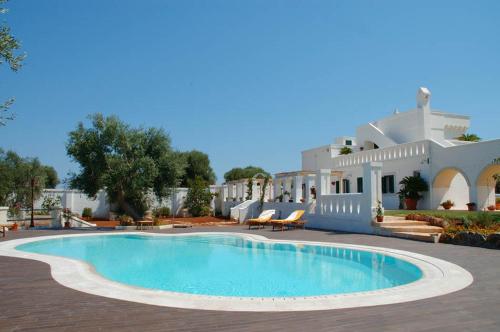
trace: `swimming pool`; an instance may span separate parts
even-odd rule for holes
[[[51,264],[54,279],[66,286],[98,295],[151,304],[200,309],[266,311],[279,310],[315,310],[403,302],[438,295],[463,288],[472,282],[472,276],[456,265],[430,257],[391,249],[335,244],[294,241],[277,241],[254,235],[231,233],[204,233],[167,235],[138,233],[88,234],[7,241],[0,245],[0,254],[41,260]]]
[[[394,257],[372,252],[351,249],[281,243],[270,243],[258,242],[232,235],[205,235],[166,237],[153,237],[145,235],[124,235],[60,238],[29,243],[17,247],[18,250],[41,254],[56,255],[81,260],[91,264],[99,274],[111,280],[133,286],[185,293],[220,296],[269,297],[288,297],[338,294],[377,290],[411,283],[421,278],[422,272],[418,267],[406,261]]]

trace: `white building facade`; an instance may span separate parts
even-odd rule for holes
[[[467,203],[476,203],[478,209],[484,209],[491,205],[495,205],[495,182],[492,175],[500,173],[500,139],[477,142],[466,142],[457,138],[466,133],[471,125],[469,116],[448,113],[434,109],[430,106],[431,92],[426,88],[418,88],[416,108],[403,112],[396,112],[388,117],[362,125],[356,129],[356,135],[337,138],[334,143],[307,150],[302,152],[302,170],[296,172],[278,173],[273,180],[273,194],[267,201],[280,201],[284,203],[303,204],[315,204],[312,213],[318,215],[318,203],[325,200],[324,195],[348,195],[353,199],[348,203],[349,207],[356,194],[367,194],[373,197],[379,197],[385,209],[397,209],[402,207],[398,193],[400,181],[405,177],[419,174],[429,185],[429,191],[423,194],[424,198],[418,202],[418,209],[439,209],[441,203],[449,199],[455,203],[453,209],[467,210]],[[374,182],[366,181],[367,164],[379,169],[380,179]],[[319,183],[320,174],[328,174],[328,182]],[[332,213],[332,217],[339,218],[339,213]]]

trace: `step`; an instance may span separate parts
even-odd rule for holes
[[[435,241],[439,242],[439,238],[438,236],[436,241],[435,238],[432,233],[428,233],[408,232],[395,232],[391,234],[393,235],[391,236],[395,237],[414,240],[428,242],[434,243]]]
[[[373,223],[373,226],[377,227],[394,226],[412,226],[419,225],[423,226],[430,225],[430,222],[411,220],[400,219],[392,220],[388,220],[384,219],[384,221],[380,223],[376,222]]]
[[[392,232],[392,233],[397,232],[402,232],[423,233],[440,233],[444,232],[442,227],[426,225],[419,225],[399,226],[383,225],[379,227],[384,230]]]

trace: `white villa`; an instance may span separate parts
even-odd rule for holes
[[[432,109],[430,105],[430,91],[426,88],[420,88],[417,93],[417,108],[404,112],[397,112],[385,118],[362,125],[356,129],[356,135],[337,138],[334,143],[307,150],[302,152],[302,170],[278,173],[268,182],[256,175],[253,179],[244,179],[210,187],[210,191],[217,194],[211,203],[215,212],[242,221],[258,215],[261,209],[276,209],[275,218],[283,218],[295,210],[305,210],[309,227],[316,228],[368,233],[376,233],[373,223],[377,202],[381,201],[384,209],[399,209],[401,205],[398,193],[399,183],[404,177],[418,174],[429,183],[429,190],[418,204],[418,209],[439,209],[442,202],[450,200],[455,203],[453,209],[466,210],[468,202],[474,202],[480,211],[495,203],[495,182],[492,175],[500,172],[500,139],[478,142],[467,142],[456,139],[469,129],[470,117]],[[81,214],[84,207],[90,207],[95,217],[106,217],[111,210],[104,193],[98,194],[98,199],[92,200],[76,190],[45,190],[44,195],[61,197],[63,207]],[[178,188],[174,197],[164,203],[179,215],[188,189]],[[38,208],[42,201],[42,197],[34,206]],[[342,154],[346,148],[350,149],[348,154]]]
[[[495,184],[492,175],[500,172],[500,139],[478,142],[470,142],[458,140],[470,127],[470,117],[432,109],[430,103],[431,92],[426,88],[418,88],[416,108],[403,112],[396,111],[388,117],[362,125],[356,129],[356,135],[352,137],[338,137],[334,143],[302,151],[302,170],[276,174],[265,196],[266,208],[275,208],[284,212],[284,205],[306,205],[311,223],[319,228],[343,229],[342,220],[370,221],[377,200],[381,200],[385,209],[396,209],[400,206],[399,183],[403,177],[418,174],[428,182],[430,190],[424,194],[424,199],[419,201],[418,209],[438,209],[443,201],[450,199],[455,203],[454,209],[466,210],[469,202],[475,202],[479,210],[495,204]],[[260,198],[260,185],[255,184],[252,199],[243,199],[248,183],[247,179],[234,183],[227,183],[220,188],[221,201],[226,202],[222,208],[226,215],[231,207],[231,217],[242,220],[255,212],[249,207]],[[362,216],[363,200],[371,209],[371,213]],[[341,154],[341,148],[349,147],[353,153]],[[330,220],[316,220],[320,215],[329,216]],[[283,201],[280,207],[276,206],[277,197]],[[368,223],[360,229],[369,231]]]

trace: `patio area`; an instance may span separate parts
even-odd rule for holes
[[[500,273],[500,251],[443,244],[431,244],[401,239],[369,235],[337,233],[309,230],[273,232],[268,228],[261,230],[249,230],[245,226],[195,227],[187,229],[173,229],[161,231],[167,233],[204,232],[208,231],[254,233],[270,238],[318,241],[356,244],[385,247],[410,251],[443,259],[459,265],[474,275],[474,283],[462,291],[438,297],[412,302],[382,306],[310,312],[256,313],[205,311],[159,307],[105,298],[79,292],[60,285],[51,278],[49,266],[41,262],[0,256],[0,305],[2,309],[0,317],[2,331],[35,330],[58,330],[185,331],[301,331],[308,329],[318,331],[427,331],[431,330],[450,331],[462,330],[473,331],[496,331],[500,329],[500,310],[499,306],[500,292],[498,277]],[[9,232],[3,241],[15,238],[85,232],[72,230],[62,231],[27,231]]]

